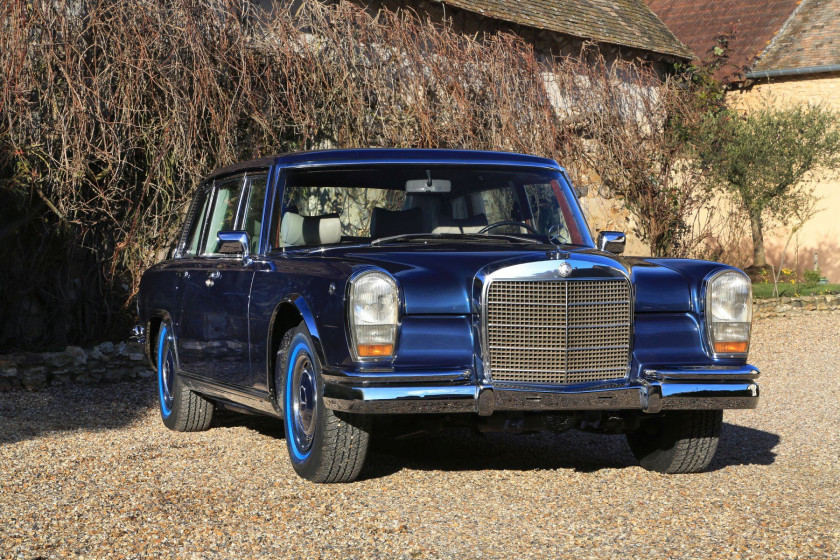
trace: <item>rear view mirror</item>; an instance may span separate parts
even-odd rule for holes
[[[616,254],[621,254],[625,250],[626,238],[624,233],[612,231],[603,231],[598,234],[597,246],[600,250],[610,252]]]
[[[244,231],[221,231],[217,233],[218,244],[216,253],[227,255],[240,255],[245,260],[250,259],[250,250],[249,252],[250,243],[248,234]]]
[[[447,193],[451,192],[451,181],[442,179],[419,179],[415,180],[410,180],[406,181],[406,193]]]

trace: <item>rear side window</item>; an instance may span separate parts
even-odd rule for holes
[[[187,227],[186,235],[184,245],[182,252],[182,256],[188,257],[197,255],[202,232],[206,222],[207,208],[211,199],[210,194],[212,186],[208,185],[201,188],[198,193],[190,216],[190,222]]]

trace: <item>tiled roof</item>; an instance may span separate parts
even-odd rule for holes
[[[690,50],[680,42],[653,12],[647,8],[641,0],[435,0],[444,4],[489,17],[525,26],[552,31],[580,38],[639,49],[686,59],[693,56]]]
[[[840,64],[840,0],[805,0],[777,36],[766,49],[754,69],[758,71],[776,70]]]
[[[730,62],[739,69],[750,67],[779,31],[800,3],[800,0],[645,0],[648,7],[701,59],[707,58],[709,52],[716,44],[717,37],[735,29],[736,35],[731,44]]]

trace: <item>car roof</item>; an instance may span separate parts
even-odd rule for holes
[[[544,167],[560,169],[559,165],[553,160],[536,156],[506,152],[444,149],[411,149],[366,148],[362,149],[339,149],[298,152],[275,155],[238,163],[218,169],[211,174],[210,179],[233,173],[252,169],[267,168],[276,163],[285,167],[309,167],[331,165],[384,164],[433,164],[510,165]]]

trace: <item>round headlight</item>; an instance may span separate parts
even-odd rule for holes
[[[715,354],[746,354],[749,346],[752,311],[751,281],[740,271],[726,271],[716,275],[709,280],[706,297],[707,327],[711,346]]]
[[[351,281],[349,297],[349,324],[355,356],[362,358],[388,358],[393,356],[395,343],[399,308],[399,297],[396,282],[391,276],[383,272],[373,271],[361,274]]]

